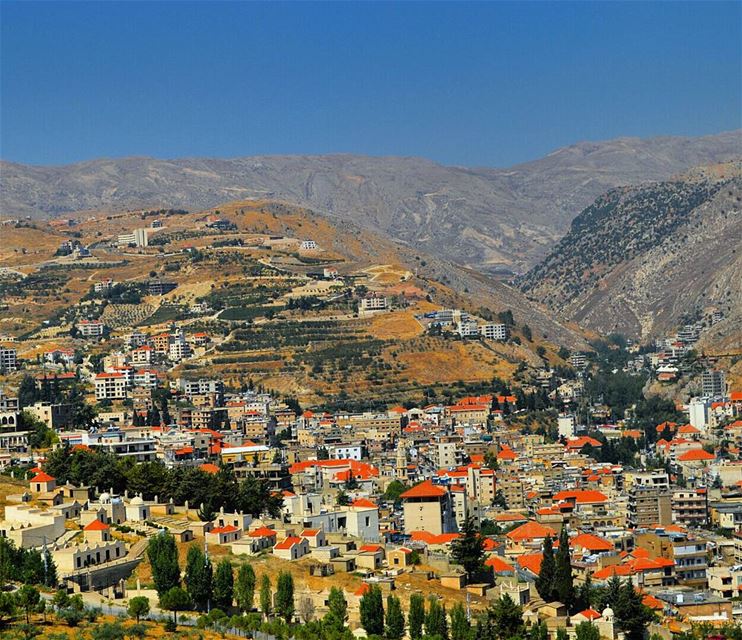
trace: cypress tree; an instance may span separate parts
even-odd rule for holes
[[[450,615],[451,622],[450,627],[450,632],[451,640],[470,640],[471,636],[471,626],[467,617],[466,610],[461,602],[454,604],[451,610]]]
[[[282,617],[287,623],[291,621],[295,610],[294,597],[294,583],[291,573],[281,571],[278,576],[276,596],[275,603],[276,613]]]
[[[147,554],[151,567],[155,588],[159,596],[180,585],[180,569],[178,563],[178,556],[177,547],[173,536],[163,531],[149,539],[147,550]]]
[[[566,605],[570,611],[575,608],[574,590],[569,543],[569,539],[566,527],[563,525],[560,535],[560,540],[555,562],[556,566],[554,578],[554,592],[556,599]]]
[[[410,597],[409,616],[409,635],[412,640],[419,640],[423,634],[423,626],[425,618],[425,598],[420,594],[414,594]]]
[[[536,588],[541,598],[547,603],[554,601],[554,590],[555,574],[556,568],[553,550],[553,541],[550,535],[544,539],[543,546],[543,558],[541,564],[540,571],[535,583]]]
[[[260,598],[260,605],[261,611],[266,619],[269,618],[272,612],[272,595],[270,577],[266,574],[264,574],[261,579]]]
[[[484,566],[484,540],[478,531],[472,518],[467,517],[463,524],[461,531],[461,535],[452,542],[451,547],[451,556],[456,563],[462,565],[466,573],[468,583],[473,583],[481,573]]]
[[[237,605],[243,613],[251,611],[253,607],[256,582],[256,577],[251,564],[245,564],[240,567],[237,575],[237,579],[234,588],[234,593]]]
[[[341,631],[345,628],[345,624],[347,620],[347,611],[348,605],[342,590],[336,587],[331,587],[328,599],[328,612],[324,618],[324,622],[326,626],[337,631]]]
[[[387,598],[387,605],[385,625],[385,637],[389,640],[400,640],[403,638],[405,629],[405,620],[400,601],[398,598],[390,594]]]
[[[226,611],[231,607],[234,593],[234,579],[232,565],[230,561],[225,557],[217,566],[214,578],[213,595],[214,606]]]
[[[195,544],[189,547],[187,555],[185,573],[185,583],[187,592],[197,610],[202,610],[206,609],[212,596],[213,580],[213,570],[210,562],[198,546]]]
[[[428,600],[428,611],[425,617],[425,632],[426,636],[439,636],[445,640],[448,640],[448,628],[445,608],[440,604],[435,596],[431,596]]]
[[[371,586],[362,597],[360,601],[360,617],[361,625],[368,635],[382,635],[384,631],[384,614],[382,593],[378,586]]]

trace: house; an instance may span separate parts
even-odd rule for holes
[[[300,536],[308,541],[310,548],[316,548],[326,546],[328,543],[324,531],[321,529],[305,529],[301,532]]]
[[[405,532],[410,533],[414,531],[423,531],[435,534],[449,533],[455,531],[456,527],[453,506],[451,496],[448,490],[428,480],[421,483],[401,494],[403,504],[405,523]]]
[[[310,552],[308,539],[295,536],[289,536],[277,544],[273,548],[273,554],[285,560],[296,560],[302,558]]]
[[[30,491],[37,494],[44,493],[48,493],[52,491],[56,488],[56,479],[42,471],[35,475],[29,482]]]
[[[233,525],[226,525],[221,527],[215,527],[206,533],[206,541],[211,544],[226,545],[237,541],[242,537],[243,531],[239,528]]]
[[[413,555],[412,550],[406,547],[401,547],[387,551],[387,559],[389,567],[398,568],[404,568],[413,565]]]

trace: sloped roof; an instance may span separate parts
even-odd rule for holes
[[[579,504],[601,503],[607,501],[608,499],[606,495],[599,491],[593,490],[568,490],[557,492],[553,497],[554,501],[570,500],[573,499]]]
[[[431,480],[427,480],[402,493],[400,497],[403,499],[416,498],[438,498],[446,495],[446,490],[439,486],[433,484]]]
[[[556,532],[552,528],[533,521],[529,521],[506,534],[506,537],[514,541],[528,540],[542,538],[546,538],[547,536],[556,537]]]
[[[104,531],[110,529],[109,525],[100,521],[96,519],[92,521],[84,527],[84,531]]]
[[[533,554],[521,554],[516,560],[519,566],[529,571],[535,575],[539,575],[543,557],[543,553],[535,553]]]
[[[581,533],[570,540],[570,545],[574,547],[579,546],[589,550],[590,551],[610,551],[614,549],[614,545],[610,541],[592,534],[585,533]]]
[[[55,478],[46,473],[42,471],[33,477],[29,482],[36,483],[45,483],[55,481]]]

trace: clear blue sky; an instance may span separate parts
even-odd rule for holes
[[[363,3],[295,4],[140,2],[1,2],[0,156],[7,160],[43,164],[57,164],[106,156],[148,155],[162,157],[348,152],[382,155],[420,155],[448,164],[503,166],[538,157],[572,142],[621,136],[698,135],[739,128],[742,99],[742,19],[740,2],[605,3]]]

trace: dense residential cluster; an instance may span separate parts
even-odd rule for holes
[[[147,598],[162,610],[208,609],[213,597],[226,609],[245,607],[209,573],[199,592],[188,572],[218,557],[223,581],[234,580],[232,571],[266,561],[284,577],[265,587],[264,618],[275,612],[288,623],[332,614],[331,600],[344,602],[349,626],[357,635],[387,633],[377,628],[378,617],[401,615],[401,638],[419,606],[435,611],[439,599],[420,601],[419,594],[457,603],[441,616],[479,621],[477,632],[486,636],[485,622],[511,607],[522,633],[584,636],[587,623],[598,638],[640,638],[646,629],[667,638],[700,623],[731,624],[742,611],[736,605],[742,586],[742,392],[729,390],[722,371],[710,368],[700,373],[701,393],[683,405],[627,404],[620,388],[666,352],[643,354],[618,345],[597,354],[569,354],[570,373],[556,370],[513,389],[494,379],[493,392],[456,398],[449,404],[395,406],[372,412],[305,410],[294,400],[256,388],[232,388],[225,379],[174,376],[170,367],[209,345],[210,335],[174,327],[163,333],[130,332],[122,349],[80,362],[74,350],[56,349],[41,356],[42,373],[24,376],[0,395],[0,457],[5,473],[23,484],[8,494],[0,534],[7,549],[37,553],[45,562],[37,581],[72,592],[99,592],[116,599]],[[177,568],[168,584],[158,586],[158,554],[168,545],[190,548],[183,590]],[[460,330],[473,320],[458,310],[427,314],[431,326]],[[662,348],[681,349],[695,339],[687,328]],[[596,382],[603,385],[601,402],[585,403],[585,392]],[[18,367],[13,349],[2,350],[5,371]],[[617,351],[623,352],[623,372],[606,372]],[[99,337],[94,321],[77,325],[82,336]],[[357,580],[351,589],[336,588],[340,573]],[[493,334],[493,339],[507,339],[506,325],[490,324]],[[383,307],[379,298],[364,298],[367,312]],[[149,564],[153,583],[142,583],[140,565]],[[462,614],[459,594],[465,594],[469,614]],[[289,579],[292,605],[283,603]]]

